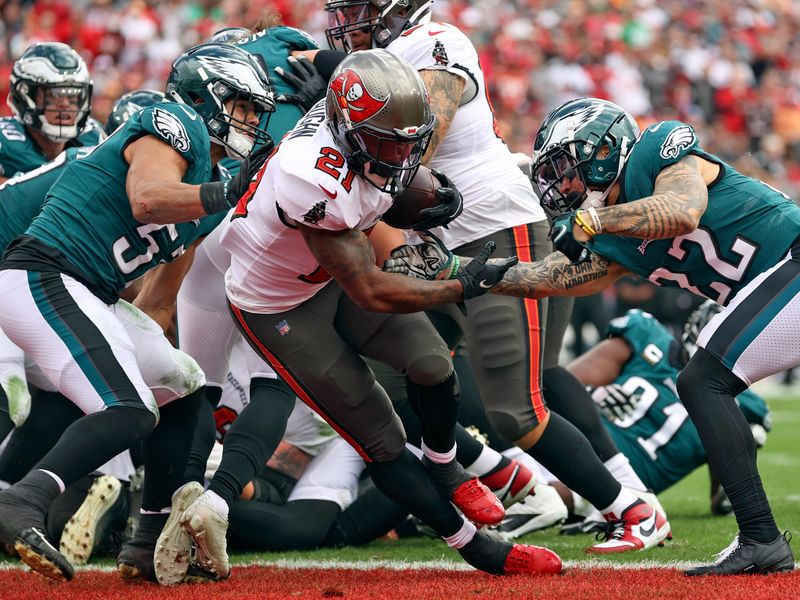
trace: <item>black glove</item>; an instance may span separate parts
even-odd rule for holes
[[[412,225],[412,229],[416,231],[427,230],[442,226],[446,228],[448,224],[463,212],[463,199],[461,194],[450,179],[444,174],[432,168],[431,172],[442,185],[434,191],[441,204],[420,211],[416,222]]]
[[[294,73],[289,73],[280,67],[275,67],[275,71],[296,90],[296,94],[284,94],[277,96],[277,100],[296,104],[307,111],[324,96],[328,83],[321,75],[313,62],[303,55],[297,57],[289,56],[287,60],[293,69]]]
[[[271,153],[274,147],[274,142],[269,138],[265,143],[253,151],[242,161],[240,170],[232,179],[224,181],[205,183],[200,185],[200,198],[206,214],[212,214],[229,209],[237,204],[239,200],[247,191],[251,183]]]
[[[554,221],[549,233],[549,237],[553,243],[556,250],[560,251],[570,260],[572,264],[579,264],[588,261],[591,255],[590,251],[578,242],[573,235],[573,229],[575,221],[575,211],[558,216]]]
[[[470,261],[465,268],[461,270],[456,278],[460,281],[464,289],[463,298],[467,300],[486,293],[495,285],[501,281],[508,269],[518,263],[518,257],[514,256],[492,264],[486,263],[496,248],[496,244],[489,240],[479,255]]]

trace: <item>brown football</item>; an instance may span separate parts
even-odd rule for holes
[[[421,210],[438,205],[439,201],[434,191],[441,187],[441,183],[436,179],[428,168],[420,166],[414,177],[403,191],[396,196],[390,208],[381,218],[386,224],[399,229],[410,229],[419,219],[418,215]]]

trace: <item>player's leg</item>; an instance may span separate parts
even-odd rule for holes
[[[800,250],[794,250],[793,255],[758,277],[741,291],[723,311],[715,316],[702,331],[698,340],[698,349],[678,378],[678,391],[705,447],[710,466],[717,475],[732,505],[740,531],[729,553],[717,564],[690,570],[691,575],[786,571],[793,569],[794,561],[790,546],[777,528],[757,469],[755,444],[749,425],[735,401],[736,396],[754,382],[798,364],[800,354]]]
[[[65,487],[148,435],[156,424],[158,411],[152,394],[139,373],[133,344],[119,321],[105,304],[74,279],[57,273],[44,273],[9,270],[0,273],[0,325],[11,339],[37,363],[50,381],[87,414],[70,425],[56,444],[24,479],[0,494],[0,528],[6,540],[16,544],[21,555],[34,569],[56,579],[70,579],[73,567],[44,538],[44,516],[50,503]]]
[[[13,427],[22,425],[29,414],[31,401],[25,370],[25,363],[24,352],[17,346],[0,330],[0,441],[4,440]]]

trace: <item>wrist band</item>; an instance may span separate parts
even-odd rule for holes
[[[448,274],[444,279],[453,279],[457,277],[458,272],[460,264],[460,260],[457,255],[453,255],[450,270]]]
[[[575,222],[585,233],[591,237],[593,237],[596,235],[596,231],[583,219],[580,212],[575,212]]]
[[[595,207],[589,207],[587,210],[591,219],[593,228],[598,234],[603,232],[603,228],[599,216]]]
[[[199,192],[201,203],[206,214],[211,215],[231,208],[227,201],[226,196],[228,181],[223,182],[212,182],[201,184]]]

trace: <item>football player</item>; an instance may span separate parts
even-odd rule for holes
[[[497,244],[499,257],[518,255],[521,260],[539,260],[551,252],[546,216],[516,160],[500,136],[476,50],[469,38],[455,26],[431,21],[432,0],[387,1],[379,0],[326,0],[325,9],[329,15],[328,41],[332,48],[350,51],[381,47],[409,61],[418,70],[430,94],[437,125],[423,160],[428,166],[447,173],[464,197],[464,213],[447,229],[434,229],[434,233],[464,256],[476,256],[489,239]],[[542,366],[548,367],[548,396],[566,396],[578,382],[556,363],[570,307],[565,305],[548,317],[547,301],[485,295],[470,301],[466,317],[454,305],[437,309],[450,324],[443,336],[447,341],[464,337],[488,419],[495,430],[509,442],[513,442],[565,482],[576,487],[611,519],[627,522],[625,540],[614,547],[614,551],[640,550],[655,546],[669,534],[669,522],[619,483],[582,433],[560,415],[552,413],[545,404],[542,391]],[[613,548],[598,544],[592,551],[607,552]],[[566,447],[575,460],[564,461]],[[552,330],[547,344],[543,338],[548,327]],[[314,62],[331,62],[329,54]],[[633,532],[652,531],[649,536]],[[642,521],[646,527],[632,528]],[[648,527],[655,518],[657,527]]]
[[[740,532],[716,563],[687,570],[688,575],[785,572],[795,568],[788,538],[777,529],[757,468],[754,438],[734,399],[752,383],[798,364],[800,357],[798,321],[795,317],[800,305],[800,208],[785,194],[760,181],[741,174],[719,158],[702,150],[692,125],[677,121],[663,121],[652,125],[640,134],[633,117],[619,106],[596,98],[572,100],[550,112],[535,137],[532,176],[545,206],[558,216],[551,232],[557,252],[538,262],[520,264],[511,270],[494,292],[518,296],[583,295],[597,292],[631,271],[659,285],[679,286],[724,306],[698,337],[698,349],[678,377],[677,390],[702,440],[711,469],[719,478],[734,510]]]
[[[13,65],[7,102],[14,116],[0,119],[0,182],[16,174],[30,171],[55,158],[68,146],[91,146],[100,142],[105,136],[99,124],[89,117],[92,85],[86,64],[77,52],[65,44],[57,42],[40,42],[29,47]]]
[[[87,156],[71,162],[48,194],[44,207],[28,229],[9,246],[0,269],[0,325],[9,338],[31,357],[55,386],[88,414],[67,428],[57,445],[19,482],[0,494],[0,538],[15,546],[20,557],[38,571],[56,580],[69,580],[73,574],[72,566],[44,537],[44,516],[50,501],[68,485],[139,440],[147,438],[144,449],[146,477],[140,530],[160,531],[168,519],[170,497],[181,480],[194,427],[198,393],[161,407],[143,379],[134,348],[116,313],[125,309],[116,303],[125,286],[158,263],[172,261],[219,223],[228,209],[243,194],[270,148],[268,144],[250,156],[255,140],[267,136],[258,126],[262,113],[273,108],[272,93],[264,70],[248,53],[226,45],[200,45],[174,61],[166,91],[169,100],[138,112]],[[212,167],[225,155],[247,157],[239,176],[229,181],[211,181]]]

